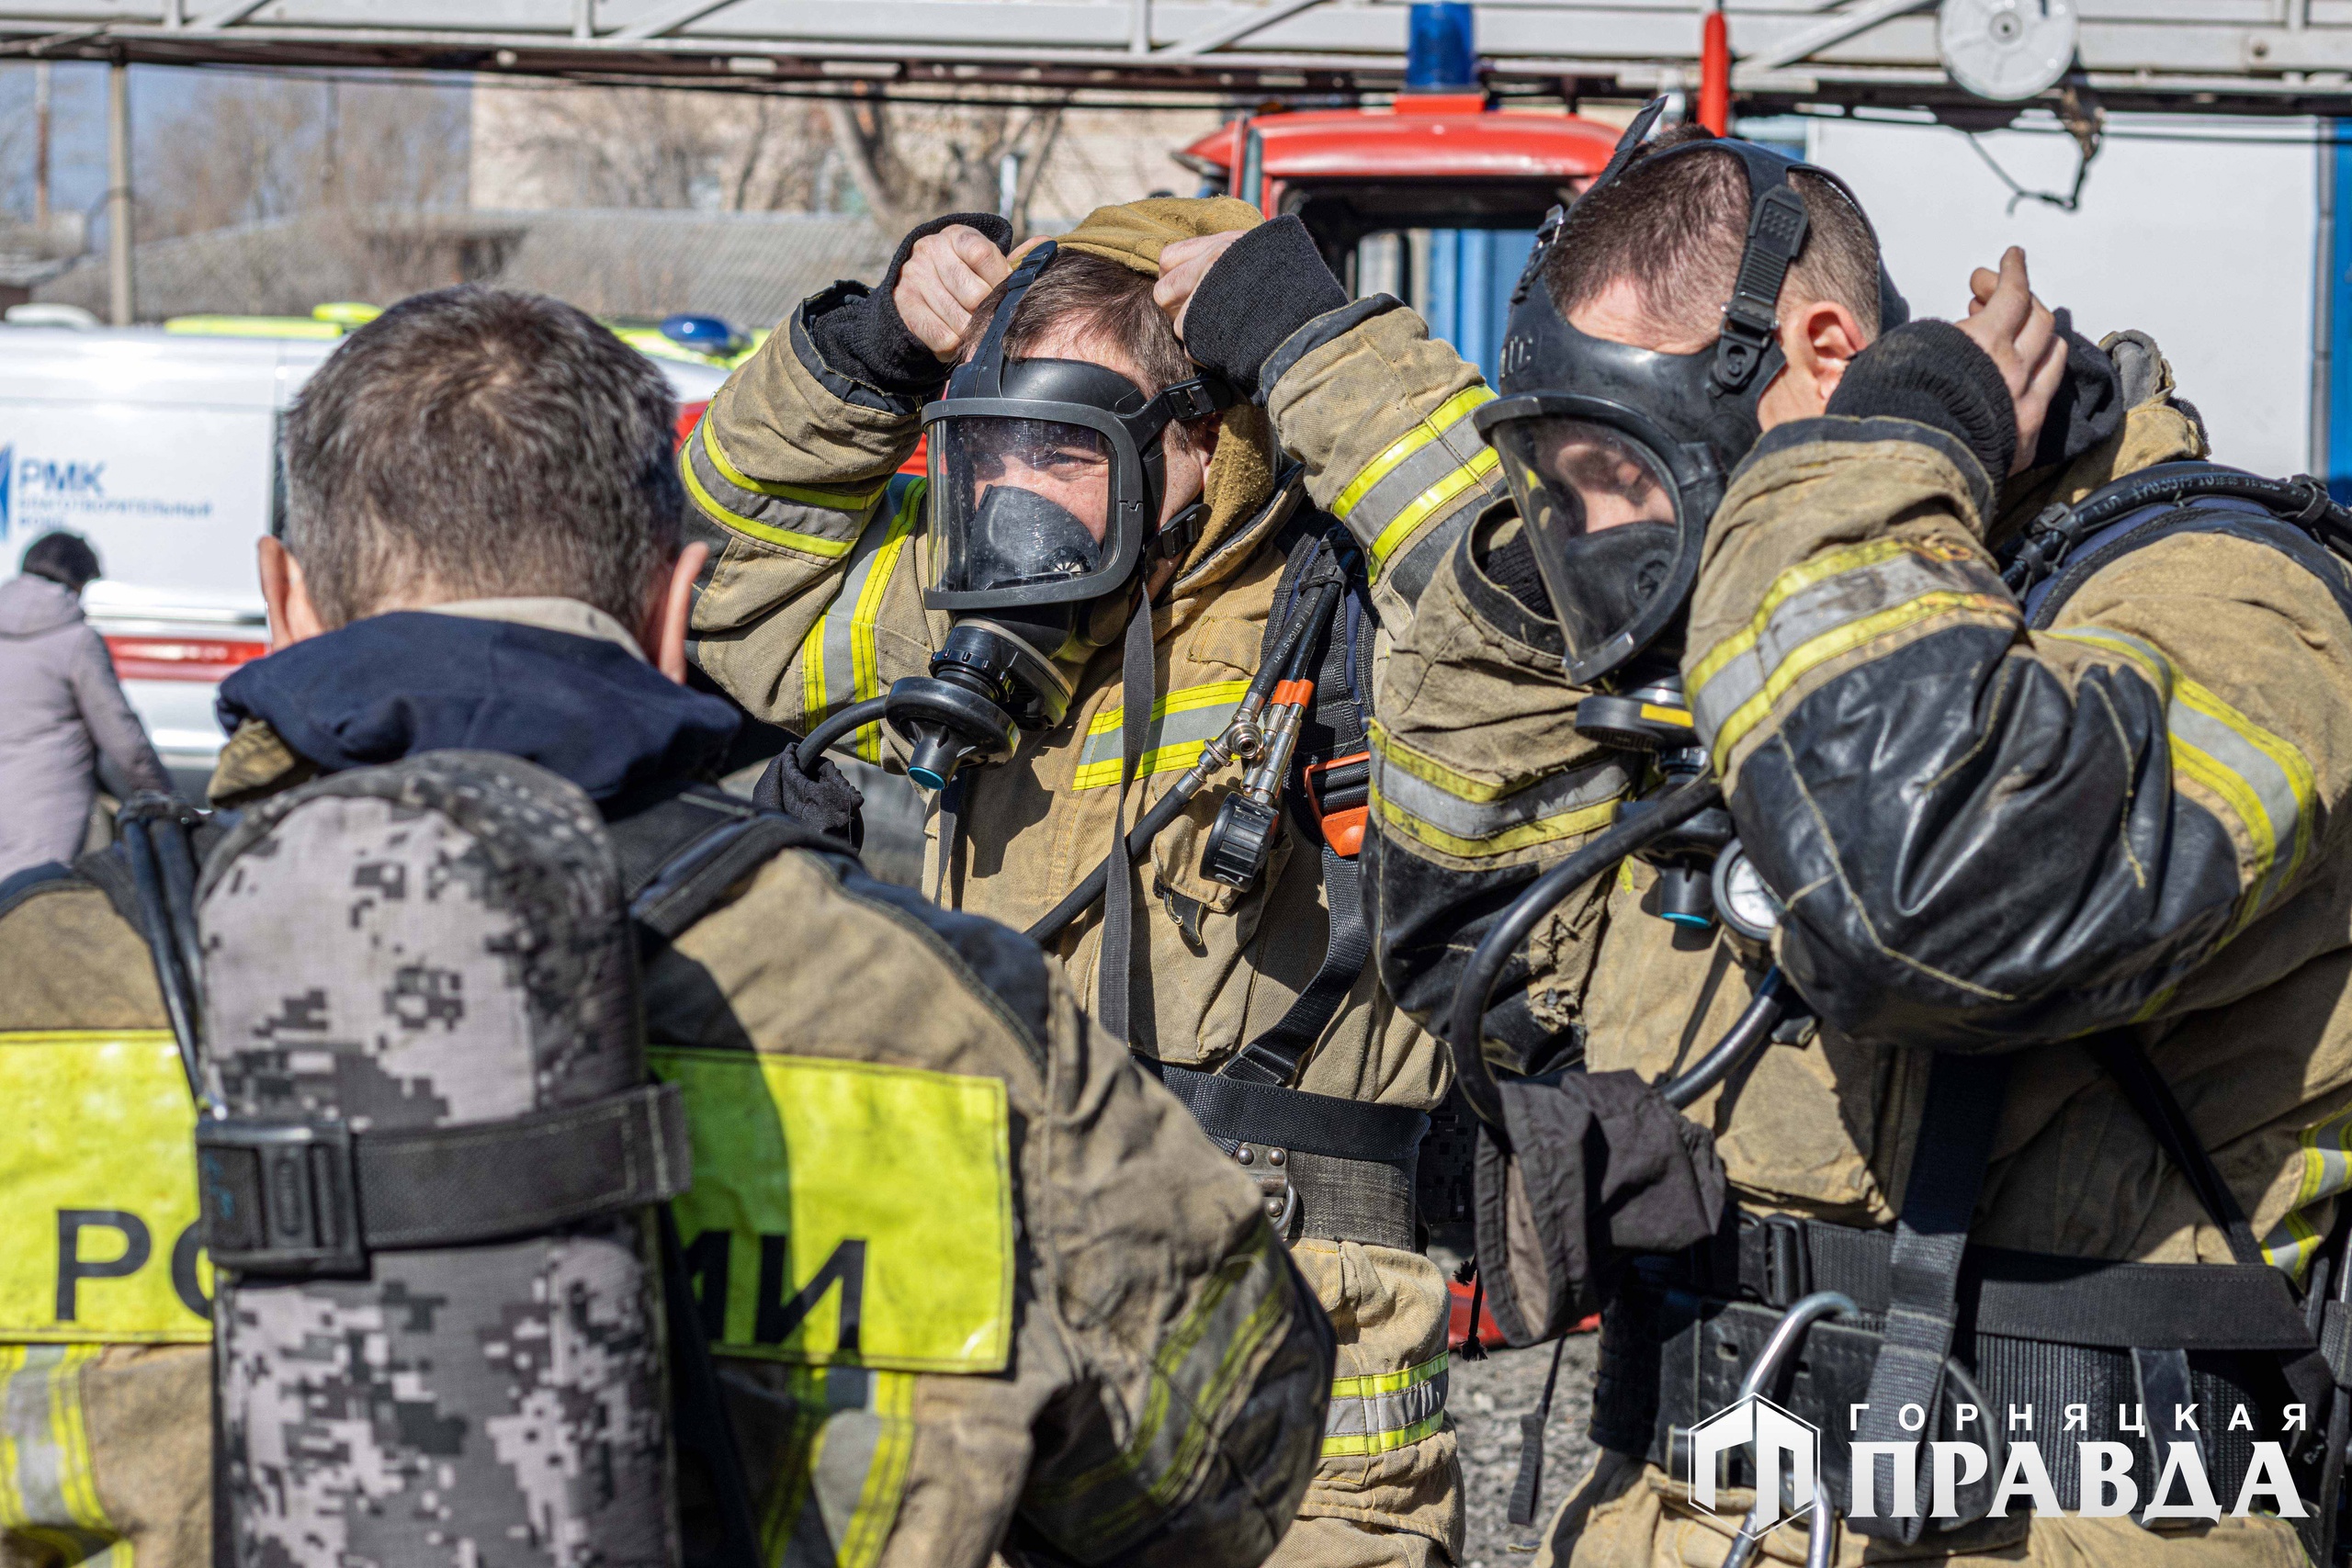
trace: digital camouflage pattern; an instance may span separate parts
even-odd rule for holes
[[[632,931],[597,812],[581,791],[531,764],[490,753],[436,752],[314,783],[254,807],[209,863],[198,899],[207,967],[207,1082],[229,1116],[266,1122],[342,1121],[357,1133],[482,1123],[596,1100],[645,1081]],[[237,1560],[251,1568],[298,1564],[637,1565],[677,1560],[655,1250],[646,1217],[629,1214],[516,1243],[374,1254],[365,1280],[221,1278],[215,1312],[216,1347]]]

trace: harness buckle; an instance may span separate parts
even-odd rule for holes
[[[1262,1209],[1279,1238],[1288,1245],[1292,1224],[1298,1215],[1301,1201],[1297,1188],[1291,1182],[1288,1171],[1288,1150],[1240,1142],[1232,1152],[1236,1162],[1247,1168],[1263,1193]]]
[[[367,1258],[360,1230],[353,1132],[344,1122],[270,1122],[207,1117],[198,1124],[198,1184],[205,1244],[215,1266],[264,1274],[356,1276],[366,1273]]]
[[[1761,1224],[1764,1248],[1765,1304],[1783,1309],[1812,1293],[1813,1287],[1804,1221],[1792,1215],[1764,1215]]]
[[[1306,796],[1326,843],[1341,858],[1355,858],[1360,853],[1368,818],[1370,757],[1367,750],[1305,764],[1302,770]]]

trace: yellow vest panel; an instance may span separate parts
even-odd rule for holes
[[[673,1205],[713,1341],[723,1353],[809,1365],[843,1364],[910,1371],[994,1372],[1009,1364],[1013,1272],[1009,1114],[1005,1087],[998,1078],[745,1051],[654,1049],[652,1070],[685,1092],[694,1162],[694,1188]]]
[[[0,1134],[0,1341],[203,1343],[209,1339],[209,1269],[198,1243],[193,1137],[195,1113],[173,1036],[166,1031],[0,1032],[0,1106],[6,1107],[7,1125]]]

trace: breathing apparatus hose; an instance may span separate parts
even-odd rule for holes
[[[812,778],[824,752],[843,737],[882,718],[888,698],[885,695],[867,699],[852,705],[821,722],[799,741],[795,750],[795,762],[802,773]]]
[[[1788,1010],[1788,985],[1777,964],[1767,970],[1747,1009],[1716,1044],[1689,1069],[1660,1086],[1661,1096],[1678,1110],[1691,1104],[1721,1081],[1767,1039]]]
[[[1455,991],[1445,1034],[1456,1077],[1471,1108],[1508,1148],[1502,1100],[1483,1053],[1483,1021],[1493,992],[1510,956],[1521,948],[1542,918],[1582,885],[1614,869],[1619,862],[1721,801],[1720,786],[1711,775],[1703,775],[1660,796],[1636,815],[1623,818],[1539,878],[1507,908],[1474,951]]]
[[[1160,832],[1183,811],[1212,774],[1235,756],[1253,756],[1261,743],[1255,718],[1292,664],[1304,657],[1337,606],[1345,585],[1337,571],[1316,582],[1312,595],[1287,618],[1274,649],[1263,659],[1227,728],[1206,746],[1201,758],[1129,831],[1124,845],[1128,864],[1141,859]],[[1102,897],[1114,857],[1106,855],[1079,886],[1023,934],[1042,945],[1050,947],[1069,926]]]

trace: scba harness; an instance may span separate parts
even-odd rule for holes
[[[2230,1264],[2162,1265],[2034,1254],[1970,1245],[1968,1235],[2007,1090],[2007,1057],[1939,1055],[1931,1067],[1902,1212],[1894,1230],[1868,1230],[1779,1214],[1735,1213],[1717,1237],[1679,1255],[1636,1259],[1606,1307],[1592,1438],[1690,1479],[1693,1427],[1754,1393],[1820,1428],[1824,1495],[1859,1534],[1959,1551],[1995,1545],[2014,1527],[1991,1514],[2017,1447],[2033,1441],[2051,1493],[2069,1506],[2124,1464],[2136,1482],[2133,1517],[2155,1529],[2206,1500],[2190,1483],[2192,1468],[2222,1511],[2251,1495],[2268,1511],[2292,1514],[2278,1492],[2290,1483],[2304,1516],[2294,1522],[2315,1561],[2337,1561],[2346,1446],[2352,1434],[2352,1205],[2344,1205],[2303,1285],[2267,1261],[2246,1217],[2171,1091],[2131,1036],[2120,1031],[2085,1041],[2229,1242]],[[2003,554],[2004,577],[2034,630],[2045,629],[2088,579],[2133,550],[2187,533],[2233,536],[2272,548],[2319,578],[2352,618],[2352,516],[2310,477],[2277,481],[2207,463],[2170,463],[2117,480],[2075,504],[2047,507]],[[1858,1517],[1853,1454],[1871,1443],[1870,1516]],[[1932,1458],[1934,1444],[1976,1444],[1984,1467]],[[1753,1485],[1754,1467],[1741,1450],[1729,1460],[1728,1483]],[[1757,1540],[1743,1530],[1728,1561],[1747,1562]],[[1815,1561],[1827,1561],[1830,1531],[1811,1541]]]

